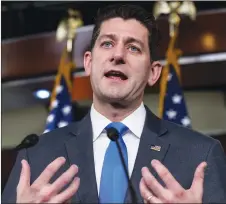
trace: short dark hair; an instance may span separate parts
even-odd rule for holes
[[[90,50],[92,50],[98,37],[100,32],[100,28],[103,22],[112,18],[120,17],[121,18],[125,20],[131,19],[135,19],[138,21],[148,29],[149,33],[149,47],[151,58],[151,59],[156,60],[157,58],[156,48],[158,47],[160,38],[160,34],[157,25],[156,21],[153,15],[140,6],[136,5],[128,4],[116,4],[108,6],[107,6],[98,10],[97,15],[95,19],[95,24],[93,32],[90,46]]]

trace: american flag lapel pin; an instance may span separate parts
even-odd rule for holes
[[[155,145],[151,145],[151,148],[149,149],[156,151],[160,151],[161,150],[161,146]]]

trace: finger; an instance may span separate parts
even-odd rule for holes
[[[34,182],[32,185],[32,188],[39,189],[41,189],[41,187],[48,183],[51,178],[59,169],[65,162],[66,161],[64,157],[59,157],[56,159],[47,166],[41,174]]]
[[[49,202],[50,203],[61,203],[65,202],[70,199],[72,198],[72,197],[77,191],[79,187],[80,183],[80,180],[77,176],[73,181],[68,188],[59,194],[53,197]]]
[[[72,178],[76,175],[78,171],[78,167],[75,165],[73,165],[65,172],[50,186],[50,192],[51,190],[52,194],[56,194],[66,185],[71,182]]]
[[[52,195],[52,191],[50,187],[52,185],[48,183],[48,185],[47,183],[44,187],[43,185],[42,187],[38,193],[37,194],[37,198],[36,203],[45,203],[50,200]]]
[[[165,189],[155,178],[148,169],[149,168],[146,167],[142,168],[142,171],[141,169],[143,179],[146,185],[158,198],[163,199],[168,195],[168,190]]]
[[[21,171],[19,182],[17,187],[17,191],[19,192],[24,189],[28,187],[30,187],[30,167],[27,161],[23,159],[21,162],[22,166]]]
[[[146,204],[147,203],[162,203],[162,201],[156,197],[154,196],[153,192],[150,191],[146,185],[143,178],[142,177],[140,183],[139,187],[141,195],[143,198]]]
[[[38,196],[39,198],[39,202],[46,202],[50,200],[51,198],[52,197],[56,195],[62,188],[63,187],[70,182],[75,175],[78,171],[78,167],[76,165],[72,165],[69,169],[60,176],[53,184],[49,184],[49,183],[42,187],[40,191]]]
[[[166,167],[157,160],[152,160],[151,164],[152,164],[153,167],[158,174],[159,176],[165,184],[168,189],[177,194],[181,192],[185,190],[182,187],[175,179]]]
[[[203,190],[204,176],[204,172],[207,165],[207,163],[206,162],[202,162],[202,163],[197,166],[199,167],[197,167],[195,172],[194,177],[191,188],[194,193],[201,195],[203,194]]]

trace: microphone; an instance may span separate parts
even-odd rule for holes
[[[30,134],[24,138],[20,144],[15,147],[11,149],[3,149],[2,152],[2,163],[7,165],[3,165],[2,172],[3,177],[2,184],[2,192],[4,188],[14,165],[16,161],[16,158],[18,154],[18,151],[24,149],[24,148],[28,148],[33,146],[36,145],[39,140],[39,136],[35,134]]]
[[[22,149],[31,147],[37,144],[39,140],[39,136],[36,134],[31,134],[27,136],[26,136],[19,145],[17,145],[15,149],[18,151]]]
[[[132,183],[129,177],[129,174],[126,166],[125,161],[123,157],[122,151],[118,141],[119,136],[119,132],[113,127],[112,127],[107,130],[107,135],[109,139],[116,142],[117,147],[120,157],[123,167],[124,171],[126,175],[129,187],[129,190],[131,195],[132,203],[135,204],[137,203],[137,200],[135,191],[132,185]]]

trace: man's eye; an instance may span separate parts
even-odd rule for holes
[[[102,47],[109,48],[113,46],[111,42],[107,41],[105,43],[104,41],[101,45]]]
[[[129,50],[133,52],[140,52],[140,49],[135,46],[129,46]]]

